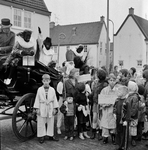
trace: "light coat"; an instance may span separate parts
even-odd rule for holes
[[[102,116],[101,121],[100,123],[101,127],[109,129],[115,129],[116,127],[116,122],[115,118],[113,114],[113,105],[111,104],[107,106],[102,108]],[[110,87],[111,86],[108,86],[103,89],[102,90],[100,94],[108,95],[109,94],[115,94],[117,89],[116,88],[115,86],[112,90]]]
[[[42,117],[46,117],[51,118],[53,115],[54,108],[58,108],[59,107],[58,102],[56,96],[56,94],[54,88],[50,87],[49,87],[47,99],[46,98],[45,90],[43,86],[42,86],[38,89],[37,94],[35,99],[34,108],[39,108],[39,115]]]

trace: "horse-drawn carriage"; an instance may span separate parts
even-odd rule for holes
[[[19,140],[24,141],[29,139],[35,136],[37,127],[36,126],[36,115],[33,108],[35,97],[38,87],[42,85],[42,75],[46,73],[50,75],[51,79],[51,86],[55,88],[58,82],[61,80],[62,76],[53,68],[48,67],[44,65],[40,62],[35,60],[35,64],[32,66],[28,66],[18,65],[15,72],[14,78],[12,82],[11,86],[7,85],[3,82],[5,77],[6,77],[9,72],[9,66],[6,71],[2,69],[0,73],[1,77],[0,78],[0,106],[5,106],[5,108],[0,114],[12,116],[12,128],[14,133]],[[12,108],[13,113],[9,113]],[[17,63],[20,64],[22,63]]]

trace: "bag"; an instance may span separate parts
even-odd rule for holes
[[[60,108],[61,113],[66,114],[67,113],[66,108],[66,107],[63,103]]]

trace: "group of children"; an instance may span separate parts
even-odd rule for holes
[[[112,142],[114,144],[118,144],[119,146],[118,150],[127,149],[130,134],[131,140],[131,144],[136,147],[136,140],[141,140],[142,136],[142,132],[144,125],[144,121],[146,109],[145,99],[144,101],[145,88],[143,84],[137,84],[135,80],[132,79],[126,80],[120,77],[116,77],[113,73],[107,76],[105,71],[101,69],[95,70],[93,74],[91,74],[93,80],[87,83],[78,83],[77,78],[79,75],[79,69],[73,68],[70,72],[68,79],[61,81],[57,87],[57,90],[60,95],[59,104],[56,97],[55,90],[49,86],[50,79],[49,75],[43,75],[43,86],[39,88],[36,96],[34,107],[36,110],[38,116],[37,119],[37,134],[40,143],[44,143],[44,136],[49,136],[53,140],[57,140],[54,137],[54,117],[58,112],[57,123],[57,130],[58,134],[62,134],[60,129],[61,125],[62,116],[64,116],[65,134],[64,140],[68,139],[73,140],[74,138],[74,134],[75,124],[77,125],[77,129],[78,137],[83,140],[86,138],[94,139],[96,134],[97,128],[99,133],[98,140],[103,139],[104,144],[108,143],[108,138],[111,134]],[[98,104],[98,95],[116,95],[117,97],[114,103],[106,104]],[[89,123],[92,129],[92,134],[90,137],[87,133],[87,124]],[[47,122],[47,130],[44,128]],[[123,75],[122,70],[120,73]]]

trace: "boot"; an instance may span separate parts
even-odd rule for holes
[[[90,138],[93,139],[95,139],[96,135],[96,129],[92,129],[92,134]]]
[[[115,134],[111,134],[112,142],[113,145],[116,145],[115,138]]]
[[[102,140],[103,139],[102,134],[102,129],[99,129],[98,136],[98,141]]]
[[[88,132],[83,132],[83,134],[85,138],[89,138],[90,140],[90,136],[86,133]]]
[[[81,134],[80,132],[79,137],[80,139],[84,140],[85,139],[82,132]]]
[[[136,144],[135,137],[133,135],[131,138],[131,144],[132,146],[136,146]]]
[[[104,137],[103,142],[103,144],[107,144],[108,142],[108,137]]]

